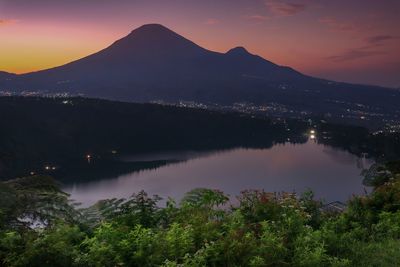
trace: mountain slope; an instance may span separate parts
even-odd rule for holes
[[[0,71],[0,81],[3,81],[11,79],[17,76],[15,74],[6,72]]]
[[[107,48],[99,52],[77,61],[56,68],[22,75],[18,79],[20,83],[13,87],[25,87],[27,83],[29,88],[36,90],[65,90],[83,93],[93,96],[102,96],[120,99],[125,97],[119,94],[128,89],[127,95],[135,95],[135,91],[139,91],[140,95],[127,100],[150,100],[159,97],[162,89],[166,90],[166,94],[174,98],[185,98],[197,91],[211,86],[216,90],[221,87],[229,87],[227,80],[238,82],[244,79],[252,79],[244,76],[274,80],[280,76],[302,76],[293,71],[284,69],[259,57],[250,54],[242,48],[233,49],[225,54],[212,52],[200,47],[161,25],[151,24],[140,27],[127,36],[117,41]]]
[[[218,53],[207,50],[199,46],[161,25],[149,24],[132,31],[129,35],[117,41],[104,50],[84,58],[59,67],[32,73],[21,75],[11,81],[0,81],[0,88],[11,88],[17,91],[24,89],[57,92],[82,93],[87,96],[130,101],[144,102],[154,100],[176,101],[183,100],[229,104],[236,102],[251,102],[259,104],[278,103],[297,110],[304,110],[319,113],[339,113],[349,108],[349,104],[368,108],[369,112],[396,113],[400,97],[400,91],[385,88],[339,83],[306,76],[288,67],[282,67],[255,55],[251,54],[241,47],[234,48],[226,53]]]

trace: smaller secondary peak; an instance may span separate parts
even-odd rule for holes
[[[244,47],[240,46],[236,47],[228,51],[227,54],[231,54],[242,55],[249,54],[249,53]]]

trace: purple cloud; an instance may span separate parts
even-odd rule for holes
[[[244,15],[243,18],[254,21],[261,22],[265,21],[269,19],[270,19],[270,17],[258,14],[255,14],[251,15]]]
[[[337,62],[351,61],[360,59],[373,56],[388,54],[386,52],[382,51],[360,48],[358,49],[350,49],[339,55],[336,55],[327,57],[327,59]]]
[[[377,36],[373,36],[366,38],[365,42],[366,40],[367,44],[378,46],[383,45],[385,42],[390,41],[395,39],[399,39],[399,36],[387,35],[375,35]]]
[[[204,23],[207,25],[214,25],[219,23],[220,21],[218,19],[212,18],[208,18]]]
[[[356,48],[349,49],[345,51],[341,54],[327,57],[327,59],[337,62],[351,61],[373,56],[384,55],[388,52],[380,49],[386,42],[391,41],[396,39],[400,39],[400,36],[388,35],[374,35],[364,39],[364,45]]]
[[[333,17],[326,17],[319,19],[319,22],[324,24],[328,26],[331,30],[335,31],[346,32],[352,32],[356,30],[356,28],[352,23],[340,21]]]
[[[16,20],[8,19],[0,19],[0,26],[3,26],[12,24],[16,22]]]
[[[278,16],[291,16],[301,12],[305,10],[306,9],[306,5],[301,3],[285,2],[278,0],[266,0],[265,4],[270,12]]]

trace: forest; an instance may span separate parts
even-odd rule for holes
[[[0,132],[0,180],[26,175],[33,171],[38,174],[46,165],[57,166],[59,171],[66,172],[70,169],[85,168],[87,154],[93,156],[92,161],[98,161],[97,166],[114,165],[123,170],[137,167],[115,162],[116,156],[144,152],[185,149],[198,150],[221,149],[242,146],[272,147],[273,143],[284,142],[289,138],[294,142],[305,142],[308,138],[297,133],[306,133],[309,126],[301,122],[295,121],[274,122],[267,118],[256,118],[234,113],[225,113],[202,110],[150,104],[127,103],[95,99],[77,98],[6,97],[0,97],[0,124],[4,126]],[[288,125],[297,131],[288,132]],[[62,174],[56,172],[58,179]]]
[[[127,199],[111,199],[101,201],[85,210],[68,202],[68,195],[58,189],[57,183],[50,177],[40,176],[21,178],[0,183],[0,265],[7,266],[55,267],[60,266],[347,266],[396,266],[400,260],[400,161],[375,165],[365,174],[368,181],[374,185],[374,190],[366,196],[355,196],[347,203],[344,211],[328,209],[324,203],[314,198],[311,190],[299,196],[287,193],[271,193],[260,190],[245,190],[238,196],[228,196],[218,190],[199,188],[189,191],[178,204],[172,199],[168,199],[165,206],[158,205],[162,197],[149,195],[144,192],[137,192]]]
[[[86,177],[106,175],[112,172],[122,173],[159,166],[166,162],[155,162],[148,164],[133,164],[119,161],[119,155],[174,150],[217,150],[244,147],[269,148],[276,144],[288,142],[295,143],[305,143],[309,138],[309,129],[314,129],[319,133],[316,142],[343,149],[357,155],[366,154],[375,160],[390,160],[400,158],[400,133],[386,133],[372,134],[367,129],[355,126],[334,124],[317,118],[311,118],[307,121],[281,118],[271,118],[231,112],[219,112],[207,110],[148,104],[129,103],[77,97],[70,98],[14,97],[0,97],[0,123],[3,127],[0,133],[0,179],[4,180],[33,174],[50,174],[60,180],[68,180],[70,171],[85,173]],[[55,170],[45,171],[46,166],[55,167]],[[91,157],[91,165],[87,164],[87,155]]]

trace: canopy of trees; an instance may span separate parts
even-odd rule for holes
[[[161,198],[140,192],[127,199],[104,200],[87,209],[79,209],[70,205],[67,199],[50,178],[42,177],[32,177],[0,183],[0,265],[7,266],[214,266],[396,266],[400,261],[400,185],[399,162],[392,162],[377,168],[379,174],[385,173],[385,178],[379,177],[373,181],[375,188],[370,195],[355,197],[348,203],[344,212],[333,212],[324,208],[324,204],[314,199],[311,191],[298,197],[293,194],[275,193],[253,190],[242,192],[231,205],[230,198],[219,191],[208,189],[196,189],[190,192],[177,204],[170,198],[164,208],[157,204]],[[28,224],[26,218],[32,219]]]
[[[142,166],[117,162],[118,155],[169,150],[210,150],[238,147],[248,147],[269,148],[274,144],[287,142],[302,143],[307,141],[310,128],[315,128],[318,133],[318,142],[341,148],[356,154],[368,153],[371,157],[389,159],[400,158],[400,134],[392,133],[370,134],[367,129],[353,126],[331,124],[314,119],[312,124],[306,121],[259,117],[235,113],[224,113],[212,111],[150,104],[124,103],[96,99],[76,98],[5,97],[0,97],[0,179],[8,179],[27,175],[31,172],[42,173],[46,164],[58,168],[50,173],[60,180],[67,180],[71,170],[86,174],[81,176],[89,177],[91,172],[96,177],[128,172],[142,168],[150,168],[166,163],[156,162]],[[88,167],[86,156],[92,154],[92,164]]]

